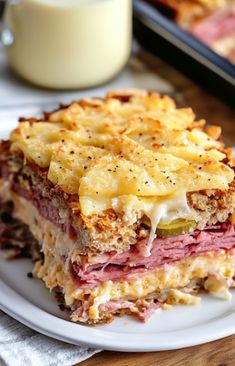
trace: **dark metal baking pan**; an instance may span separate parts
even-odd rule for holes
[[[163,15],[152,5],[143,0],[134,0],[134,34],[138,42],[146,49],[159,56],[171,64],[179,69],[188,76],[225,100],[231,104],[235,105],[235,66],[225,59],[217,54],[199,40]]]

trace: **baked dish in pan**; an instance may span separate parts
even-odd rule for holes
[[[147,0],[156,6],[159,11],[174,21],[180,26],[194,35],[220,55],[235,63],[235,0]]]

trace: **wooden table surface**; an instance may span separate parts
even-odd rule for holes
[[[142,366],[199,366],[235,366],[235,335],[223,339],[202,345],[179,350],[171,351],[147,353],[132,353],[112,352],[104,351],[85,361],[79,364],[82,366]],[[191,106],[196,114],[199,118],[203,117],[211,124],[218,124],[222,126],[224,139],[227,145],[231,146],[235,146],[235,110],[230,107],[223,102],[208,93],[181,73],[168,65],[159,59],[151,56],[147,53],[140,50],[139,57],[151,68],[163,78],[171,82],[174,87],[180,94],[187,105]]]

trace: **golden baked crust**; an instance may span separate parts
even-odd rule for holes
[[[191,200],[193,209],[189,209],[187,201],[190,194],[197,191],[200,196],[200,190],[220,190],[225,197],[235,174],[230,166],[232,160],[230,151],[224,149],[220,138],[221,128],[214,126],[205,127],[205,120],[196,120],[193,111],[189,108],[177,108],[172,98],[155,93],[131,89],[111,91],[103,98],[84,99],[67,106],[63,106],[57,111],[45,114],[44,119],[21,119],[21,123],[12,133],[10,139],[10,151],[13,156],[20,156],[31,169],[43,177],[42,185],[55,187],[56,192],[61,192],[71,210],[75,228],[79,233],[81,247],[91,251],[126,250],[139,239],[141,219],[147,216],[151,222],[150,243],[153,239],[157,224],[163,220],[167,222],[180,218],[196,221],[201,228],[211,221],[211,216],[206,214]],[[225,219],[232,213],[234,206],[234,193],[223,213]],[[23,180],[25,175],[22,170],[21,184],[29,184]],[[213,206],[212,198],[207,205]]]
[[[130,195],[138,197],[153,197],[170,195],[181,189],[187,192],[198,191],[204,189],[227,189],[234,176],[233,170],[226,164],[222,162],[226,157],[226,152],[219,141],[208,134],[203,129],[204,121],[195,121],[195,116],[190,108],[177,109],[172,99],[166,96],[161,96],[156,93],[148,93],[142,90],[110,92],[105,98],[88,99],[73,103],[69,106],[46,116],[48,121],[42,122],[23,121],[11,135],[11,151],[15,153],[23,153],[24,157],[46,170],[48,179],[66,193],[78,195],[82,214],[87,215],[103,211],[113,206],[109,201],[115,197]]]

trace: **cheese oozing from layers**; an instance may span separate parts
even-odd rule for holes
[[[124,218],[127,222],[131,223],[136,221],[136,213],[138,212],[142,213],[147,216],[150,220],[151,224],[150,237],[149,235],[148,245],[145,249],[145,253],[143,253],[146,257],[151,255],[152,244],[156,236],[156,229],[159,223],[163,224],[167,224],[176,219],[181,218],[187,219],[191,220],[196,218],[196,214],[192,211],[188,205],[186,196],[186,192],[182,191],[178,191],[171,195],[165,197],[147,198],[132,196],[125,196],[118,198],[112,200],[112,207],[116,212],[125,212]]]
[[[174,102],[171,98],[142,90],[112,91],[103,99],[98,98],[82,100],[49,115],[46,122],[24,121],[11,134],[11,150],[16,153],[23,153],[24,157],[46,170],[48,179],[66,193],[77,195],[77,205],[85,216],[97,214],[109,208],[122,212],[129,223],[144,215],[148,216],[152,225],[149,243],[149,253],[158,223],[164,221],[170,222],[169,218],[192,218],[186,203],[186,193],[206,189],[227,189],[234,176],[233,170],[222,162],[226,156],[226,152],[218,140],[219,134],[217,129],[214,138],[202,130],[205,120],[196,121],[193,111],[189,108],[177,109]],[[125,103],[120,102],[124,97]]]
[[[121,299],[133,300],[145,297],[152,293],[159,293],[159,300],[174,304],[180,303],[189,304],[193,304],[199,301],[198,298],[182,291],[191,281],[210,276],[206,286],[207,290],[219,294],[224,297],[228,297],[228,288],[235,274],[235,256],[233,251],[216,253],[210,252],[202,256],[187,258],[177,263],[160,267],[145,274],[137,275],[132,280],[118,281],[106,281],[92,289],[79,289],[72,280],[69,272],[68,261],[64,262],[62,259],[63,255],[70,257],[74,249],[74,244],[67,235],[63,233],[53,224],[40,216],[36,209],[26,200],[10,191],[9,186],[2,182],[0,192],[8,199],[13,200],[15,207],[15,216],[25,222],[29,227],[36,239],[42,244],[42,248],[45,258],[44,262],[39,261],[35,263],[34,272],[39,278],[43,280],[47,288],[52,290],[57,287],[61,288],[65,298],[65,304],[70,307],[79,300],[85,302],[88,298],[89,303],[88,316],[95,322],[99,320],[100,313],[99,306],[110,301],[117,301]],[[74,314],[73,321],[83,321]]]
[[[45,237],[48,237],[48,249],[56,257],[58,261],[61,261],[61,257],[67,258],[67,265],[70,257],[76,258],[79,262],[79,257],[77,245],[69,238],[68,234],[61,232],[61,230],[52,223],[41,216],[33,205],[24,198],[17,195],[9,189],[9,183],[2,180],[0,180],[0,195],[14,202],[14,216],[20,220],[23,220],[29,227],[34,236],[38,239],[40,243],[44,242]],[[145,214],[152,219],[152,227],[149,240],[149,245],[143,249],[143,255],[148,256],[150,255],[152,242],[155,237],[155,232],[158,222],[167,223],[180,217],[188,218],[192,218],[193,216],[187,202],[184,192],[179,192],[173,197],[169,197],[168,200],[163,199],[155,202],[145,199],[140,200],[133,196],[134,197],[127,196],[127,201],[123,199],[123,202],[117,201],[122,207],[115,207],[116,210],[122,210],[126,211],[126,220],[136,222],[135,213],[139,205]],[[156,207],[158,211],[156,216]]]

